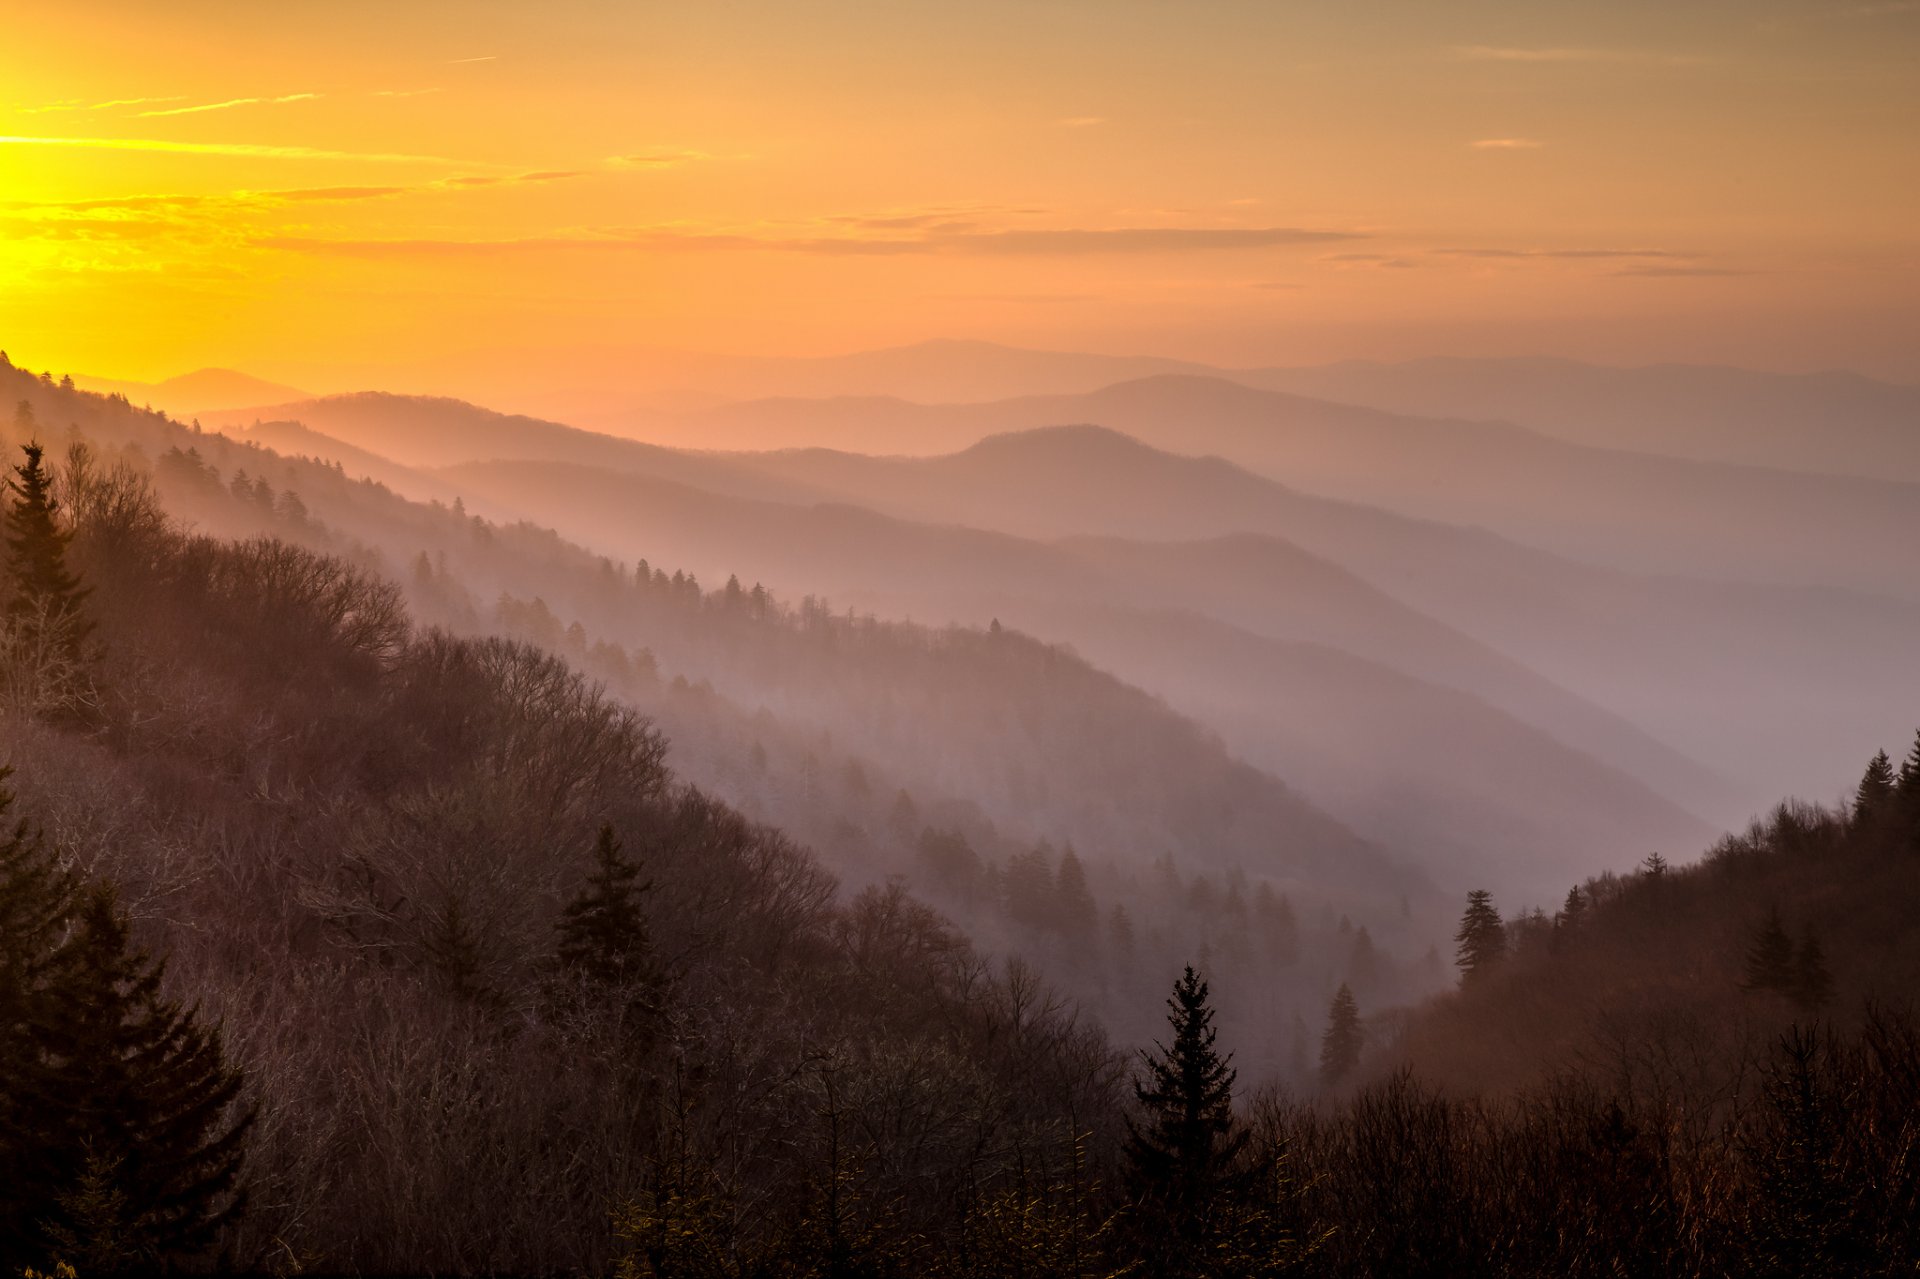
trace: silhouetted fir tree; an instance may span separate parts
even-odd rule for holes
[[[1783,924],[1777,906],[1771,909],[1766,920],[1754,933],[1747,952],[1743,988],[1749,991],[1787,992],[1793,987],[1795,974],[1795,947]]]
[[[1916,733],[1915,742],[1902,762],[1895,784],[1901,795],[1914,802],[1920,802],[1920,733]]]
[[[1328,1024],[1323,1036],[1320,1054],[1319,1078],[1322,1089],[1331,1089],[1344,1080],[1358,1064],[1364,1038],[1357,1001],[1347,984],[1341,984],[1329,1006]]]
[[[484,1000],[490,994],[484,980],[485,963],[480,940],[467,918],[464,902],[457,892],[447,896],[443,909],[432,920],[422,945],[428,963],[453,995],[463,999]]]
[[[1665,858],[1657,852],[1648,855],[1641,864],[1641,873],[1644,878],[1651,881],[1662,881],[1668,873],[1669,866]]]
[[[1098,915],[1097,906],[1088,886],[1083,864],[1072,849],[1067,847],[1056,870],[1055,906],[1060,928],[1071,938],[1085,940],[1093,937],[1097,927]]]
[[[1561,909],[1554,918],[1550,945],[1557,952],[1572,938],[1577,935],[1586,922],[1586,917],[1590,907],[1587,895],[1579,885],[1570,888]]]
[[[52,476],[43,463],[43,450],[36,442],[22,445],[25,461],[14,468],[6,487],[11,496],[5,523],[7,589],[2,603],[9,617],[32,626],[62,618],[66,621],[65,642],[75,652],[90,629],[80,615],[80,605],[88,592],[66,565],[65,553],[72,534],[59,524],[59,504],[52,492]]]
[[[1894,774],[1889,756],[1882,750],[1874,755],[1863,775],[1857,789],[1853,810],[1854,820],[1862,822],[1872,822],[1886,812],[1894,792]]]
[[[1832,999],[1834,982],[1825,961],[1824,950],[1810,925],[1803,930],[1800,942],[1794,953],[1790,993],[1797,1004],[1809,1012],[1816,1012],[1825,1007]]]
[[[1129,1117],[1125,1150],[1129,1187],[1144,1220],[1162,1222],[1184,1237],[1204,1228],[1212,1202],[1234,1186],[1237,1163],[1249,1136],[1235,1125],[1231,1107],[1235,1077],[1230,1057],[1218,1053],[1208,986],[1189,964],[1167,1003],[1172,1042],[1141,1054],[1146,1074],[1135,1079],[1135,1095],[1143,1113],[1143,1123]]]
[[[64,1001],[45,1032],[46,1058],[29,1088],[38,1113],[39,1154],[21,1172],[53,1191],[54,1206],[42,1223],[41,1236],[61,1257],[97,1271],[119,1260],[146,1270],[203,1253],[244,1204],[237,1184],[253,1113],[238,1110],[243,1077],[225,1061],[218,1031],[201,1025],[197,1013],[162,995],[164,964],[136,946],[110,889],[91,890],[77,908]]]
[[[558,924],[558,960],[563,970],[594,984],[609,985],[645,980],[650,976],[652,942],[641,900],[653,884],[639,882],[640,866],[622,856],[622,847],[611,824],[603,824],[596,840],[592,866],[584,889],[565,906]]]
[[[46,1139],[37,1093],[44,1090],[44,1041],[49,1023],[70,985],[60,980],[72,954],[66,942],[74,901],[74,887],[38,834],[21,822],[0,837],[0,1171],[0,1268],[9,1273],[40,1259],[27,1248],[54,1207],[55,1186],[24,1171],[41,1163]],[[0,832],[15,799],[6,782],[12,770],[0,768]]]
[[[1455,938],[1457,944],[1456,963],[1461,970],[1463,983],[1482,975],[1505,955],[1507,941],[1505,926],[1488,890],[1474,890],[1468,893],[1468,903]]]

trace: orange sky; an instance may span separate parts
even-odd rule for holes
[[[1920,381],[1920,2],[1502,3],[806,2],[745,4],[185,1],[166,5],[29,0],[9,7],[0,57],[0,339],[31,366],[148,379],[218,363],[320,389],[456,373],[507,348],[640,345],[747,353],[824,353],[948,336],[1251,364],[1430,354],[1557,353],[1611,361],[1708,360],[1787,368],[1845,366]]]

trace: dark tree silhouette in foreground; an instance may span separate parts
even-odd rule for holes
[[[243,1205],[236,1188],[252,1114],[237,1112],[242,1077],[225,1061],[218,1032],[162,993],[164,965],[133,943],[126,918],[104,885],[78,893],[35,838],[18,827],[0,847],[0,1016],[0,1062],[8,1072],[0,1091],[0,1185],[0,1252],[9,1265],[49,1266],[58,1258],[91,1275],[152,1268],[202,1253]],[[12,796],[0,786],[0,815]]]
[[[62,643],[75,652],[90,628],[81,620],[80,605],[87,592],[66,564],[66,550],[72,534],[58,520],[60,505],[52,490],[52,475],[43,462],[43,449],[35,442],[22,446],[26,461],[15,467],[6,487],[10,496],[5,519],[6,577],[3,602],[6,616],[16,624],[33,627],[62,624]]]
[[[1335,1087],[1351,1073],[1358,1063],[1363,1042],[1363,1034],[1357,1002],[1348,986],[1342,983],[1330,1004],[1327,1027],[1322,1040],[1319,1071],[1321,1086],[1327,1089]]]
[[[1488,890],[1473,890],[1468,895],[1468,903],[1455,939],[1457,944],[1456,963],[1462,971],[1462,984],[1481,976],[1505,954],[1507,938],[1505,926]]]
[[[584,890],[565,907],[559,925],[558,958],[563,970],[598,985],[612,985],[649,978],[653,948],[641,900],[653,885],[639,882],[640,866],[622,856],[622,846],[610,824],[603,824],[596,840],[593,865]]]
[[[1156,1206],[1178,1222],[1204,1215],[1209,1200],[1232,1182],[1234,1164],[1246,1145],[1247,1135],[1235,1127],[1231,1105],[1235,1075],[1228,1057],[1218,1052],[1207,983],[1188,965],[1167,1003],[1172,1042],[1142,1054],[1147,1073],[1135,1081],[1135,1095],[1144,1113],[1144,1124],[1130,1120],[1126,1151],[1130,1181],[1136,1198]]]

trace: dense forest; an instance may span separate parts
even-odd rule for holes
[[[221,1267],[254,1271],[782,1276],[1901,1274],[1920,1264],[1920,1029],[1900,1002],[1920,961],[1910,910],[1920,866],[1920,742],[1900,764],[1877,755],[1845,811],[1791,804],[1685,867],[1661,859],[1572,887],[1559,910],[1502,912],[1488,893],[1434,889],[1164,708],[1066,653],[1000,627],[934,632],[590,556],[546,534],[427,504],[7,368],[13,412],[0,533],[0,1068],[0,1264],[92,1274]],[[674,671],[705,645],[715,673],[776,665],[790,698],[747,707]],[[864,708],[823,733],[807,709],[830,696]],[[1433,943],[1453,930],[1457,989]]]

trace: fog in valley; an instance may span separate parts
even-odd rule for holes
[[[152,1273],[616,1276],[620,1279],[1158,1279],[1909,1275],[1920,1257],[1920,189],[1911,170],[1915,6],[1449,8],[731,5],[668,12],[579,1],[386,9],[84,3],[18,14],[0,62],[0,567],[0,1273],[72,1279]]]

